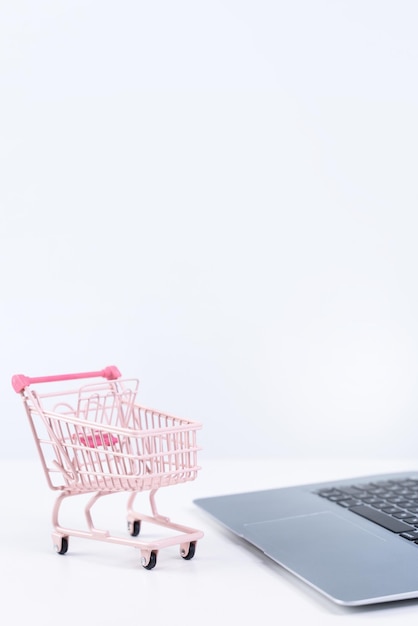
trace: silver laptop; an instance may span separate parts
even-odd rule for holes
[[[336,603],[349,606],[364,605],[418,597],[418,472],[369,476],[335,482],[311,484],[244,493],[230,494],[197,499],[195,503],[233,533],[258,548],[276,562]]]

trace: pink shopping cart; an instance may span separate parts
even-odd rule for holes
[[[136,404],[137,379],[121,379],[119,370],[113,365],[99,371],[32,378],[22,375],[12,376],[13,390],[21,394],[49,487],[60,492],[53,507],[53,543],[58,554],[67,553],[70,536],[79,537],[132,546],[140,550],[142,567],[149,570],[155,567],[159,550],[171,546],[179,545],[182,558],[188,560],[194,556],[197,541],[203,537],[203,532],[171,521],[168,517],[159,514],[154,497],[159,488],[194,480],[200,468],[197,464],[197,432],[202,425]],[[114,535],[93,525],[91,510],[99,498],[117,492],[128,492],[127,517],[129,538]],[[68,497],[93,493],[85,508],[86,529],[67,528],[59,523],[61,505]],[[150,541],[142,541],[137,538],[141,531],[142,521],[168,529],[161,538]],[[134,501],[139,492],[149,492],[150,511],[147,515],[134,510]],[[56,391],[56,382],[80,379],[96,379],[78,388]]]

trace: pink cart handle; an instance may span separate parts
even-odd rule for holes
[[[12,378],[12,386],[17,393],[21,393],[26,387],[33,383],[54,382],[58,381],[80,379],[96,377],[103,377],[109,380],[114,380],[120,377],[121,373],[116,366],[109,366],[100,371],[76,373],[31,378],[21,374],[14,375]]]

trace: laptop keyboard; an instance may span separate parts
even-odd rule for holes
[[[411,479],[380,481],[348,486],[339,486],[324,488],[316,492],[320,496],[341,506],[395,533],[408,540],[418,544],[418,480]]]

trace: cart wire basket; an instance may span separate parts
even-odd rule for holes
[[[70,536],[85,538],[136,547],[140,550],[142,567],[149,570],[155,567],[159,550],[171,546],[179,546],[182,559],[189,560],[194,556],[197,541],[204,536],[202,531],[178,524],[158,512],[155,497],[158,489],[194,480],[200,468],[197,464],[197,431],[201,428],[201,424],[143,407],[136,403],[138,379],[122,379],[117,366],[109,366],[100,371],[57,375],[32,378],[19,374],[12,376],[12,387],[22,397],[41,462],[49,487],[58,492],[52,512],[53,544],[58,554],[66,554]],[[128,493],[127,510],[128,537],[119,536],[95,527],[92,518],[92,508],[100,498],[118,492]],[[86,529],[68,528],[60,524],[60,510],[65,499],[82,494],[93,494],[84,508]],[[160,526],[160,538],[145,541],[139,540],[142,522]],[[139,492],[149,492],[149,512],[143,514],[134,509],[134,502]],[[84,379],[84,385],[76,389],[56,390],[56,382]],[[95,380],[86,383],[86,378]]]

